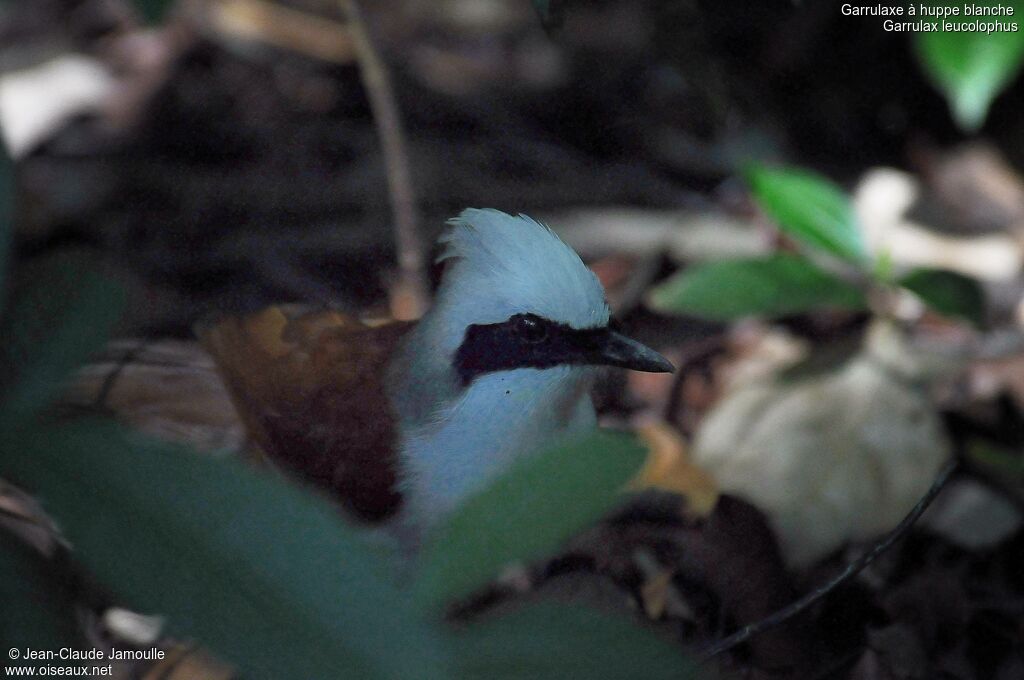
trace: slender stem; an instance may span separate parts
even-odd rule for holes
[[[342,9],[345,13],[360,67],[361,76],[381,142],[387,177],[390,201],[393,214],[399,272],[399,300],[393,300],[393,311],[398,318],[416,318],[425,311],[428,295],[424,248],[418,227],[418,214],[409,165],[404,133],[388,71],[376,50],[369,34],[358,0],[340,0]]]
[[[724,350],[724,339],[722,335],[718,334],[710,337],[689,342],[684,347],[670,389],[663,416],[666,421],[677,423],[677,413],[682,404],[683,398],[683,388],[687,378],[691,375],[694,364],[706,362]]]
[[[140,352],[147,346],[147,340],[141,340],[137,344],[130,348],[120,357],[116,361],[114,368],[105,376],[95,397],[93,405],[96,409],[110,413],[112,412],[107,402],[118,380],[128,365],[132,363]]]
[[[742,643],[751,637],[781,624],[803,611],[841,585],[853,578],[906,534],[945,486],[959,463],[954,458],[942,469],[931,487],[899,525],[879,541],[869,550],[826,583],[792,603],[756,623],[745,626],[734,633],[712,644],[703,651],[702,657],[705,661]]]

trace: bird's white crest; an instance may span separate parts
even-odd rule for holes
[[[435,303],[451,323],[464,330],[469,324],[501,323],[517,313],[530,313],[580,329],[606,326],[609,319],[609,311],[601,284],[576,253],[546,226],[525,215],[512,216],[494,209],[468,209],[449,221],[449,230],[439,239],[444,248],[438,260],[447,262],[447,269]]]
[[[402,488],[406,496],[405,522],[423,529],[496,476],[520,456],[535,453],[562,435],[595,427],[596,421],[588,390],[594,371],[586,366],[559,366],[547,369],[521,368],[482,375],[467,387],[459,384],[452,361],[470,325],[506,322],[514,314],[531,313],[579,329],[605,327],[610,315],[601,284],[576,253],[547,227],[524,215],[515,217],[493,209],[467,209],[449,223],[449,229],[440,239],[446,270],[433,305],[409,336],[389,369],[390,396],[400,421]]]

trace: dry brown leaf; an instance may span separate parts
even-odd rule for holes
[[[673,578],[677,571],[677,567],[664,565],[645,546],[633,550],[632,561],[643,576],[644,580],[640,590],[640,602],[644,612],[649,619],[658,620],[667,614],[671,616],[679,612],[690,613],[673,584]]]
[[[637,431],[642,440],[648,445],[648,455],[643,467],[630,484],[632,489],[656,488],[684,495],[684,512],[705,518],[711,513],[719,496],[715,480],[707,473],[692,463],[688,455],[685,442],[676,430],[664,422],[650,422],[639,427]]]
[[[909,347],[900,332],[887,323],[873,325],[862,352],[837,369],[798,376],[773,376],[734,387],[704,419],[693,445],[693,459],[713,474],[723,492],[744,498],[764,512],[774,529],[787,562],[792,566],[808,565],[849,541],[868,540],[892,528],[925,493],[951,452],[951,443],[924,387],[929,377],[925,374],[932,359]]]
[[[166,650],[166,657],[145,670],[141,676],[132,675],[143,680],[231,680],[237,677],[234,669],[223,662],[217,659],[204,649],[189,645],[177,644]]]
[[[671,593],[672,581],[675,571],[669,568],[665,568],[646,581],[641,588],[641,597],[645,614],[652,620],[660,619],[665,613]]]
[[[62,542],[59,532],[35,498],[0,479],[0,531],[10,532],[13,536],[31,546],[45,556],[52,556]]]
[[[355,51],[351,37],[346,26],[342,23],[288,6],[263,0],[220,0],[210,4],[209,14],[210,24],[221,34],[229,38],[255,41],[322,60],[342,64],[349,64],[355,60]]]
[[[95,362],[80,370],[73,378],[62,400],[62,405],[78,409],[100,409],[110,411],[123,422],[143,432],[170,441],[184,443],[205,451],[237,451],[243,448],[245,437],[244,428],[210,356],[195,342],[166,340],[152,343],[133,340],[111,342]]]
[[[919,180],[909,174],[889,168],[874,168],[863,176],[854,194],[854,208],[863,227],[866,243],[872,252],[885,255],[899,268],[928,267],[946,269],[986,281],[1001,281],[1011,279],[1021,271],[1022,253],[1016,236],[1005,233],[963,236],[951,236],[938,233],[926,225],[908,218],[908,212],[919,199],[921,192]]]
[[[1020,233],[1024,228],[1024,181],[997,148],[985,142],[971,142],[938,155],[926,170],[925,178],[934,197],[944,212],[951,214],[962,230],[968,233],[1001,230]]]

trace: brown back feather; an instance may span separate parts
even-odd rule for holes
[[[387,363],[400,340],[413,324],[396,322],[374,328],[334,311],[306,312],[275,306],[248,316],[227,318],[199,331],[201,342],[213,356],[251,437],[270,460],[304,479],[331,492],[354,515],[369,522],[386,519],[396,511],[402,500],[396,489],[397,427],[384,386]]]

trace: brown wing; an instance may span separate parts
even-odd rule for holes
[[[413,324],[398,322],[375,328],[336,312],[302,312],[280,307],[272,307],[247,317],[230,317],[199,331],[201,342],[213,356],[252,438],[270,460],[303,478],[330,491],[353,515],[368,521],[384,520],[396,511],[401,500],[396,490],[396,426],[383,384],[387,363],[401,337]]]

